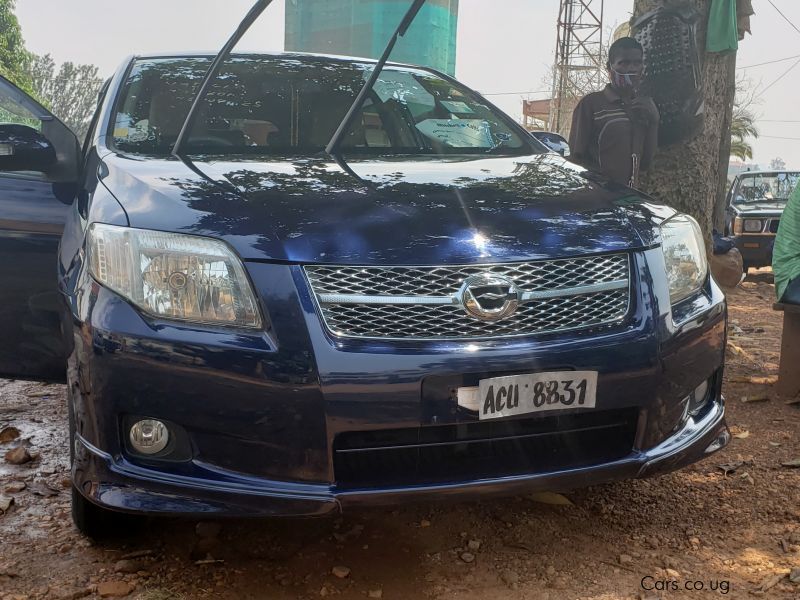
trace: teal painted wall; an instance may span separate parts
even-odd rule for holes
[[[410,0],[286,0],[285,50],[290,51],[314,52],[378,58],[392,34],[410,5]],[[458,14],[458,0],[428,0],[405,36],[398,41],[390,60],[426,66],[454,75],[456,63],[456,41]]]

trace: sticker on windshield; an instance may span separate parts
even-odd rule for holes
[[[450,112],[456,114],[468,114],[474,112],[465,102],[461,101],[440,101],[440,105],[446,109]]]
[[[436,140],[451,147],[462,148],[485,148],[490,149],[494,146],[488,121],[477,119],[456,119],[452,120],[432,119],[425,119],[415,126],[423,135]]]
[[[435,98],[414,78],[413,73],[405,72],[392,72],[392,79],[380,79],[374,83],[373,89],[374,93],[384,102],[394,99],[404,103],[408,103],[419,104],[428,106],[432,109],[435,105]],[[365,72],[365,80],[369,77]]]
[[[151,131],[150,133],[149,119],[140,120],[134,124],[128,115],[122,114],[118,115],[113,134],[116,139],[128,142],[143,142],[150,139]]]

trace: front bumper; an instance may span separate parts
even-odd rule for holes
[[[645,452],[635,452],[621,460],[599,466],[546,473],[489,479],[471,482],[396,488],[376,488],[338,492],[332,486],[296,484],[245,477],[234,472],[222,473],[217,470],[208,474],[214,479],[184,478],[140,467],[125,460],[117,460],[79,437],[73,478],[76,487],[89,499],[99,505],[119,511],[154,514],[238,516],[311,516],[340,511],[346,507],[395,504],[414,499],[419,500],[450,499],[467,500],[488,496],[572,489],[618,480],[646,477],[666,473],[691,464],[724,447],[731,438],[724,420],[724,401],[717,397],[701,419],[689,419],[680,430],[657,446]]]
[[[744,264],[749,267],[759,268],[772,265],[772,256],[775,240],[775,235],[759,234],[738,235],[735,239],[735,246],[740,252],[742,256]]]
[[[725,346],[725,298],[711,279],[703,292],[671,312],[666,284],[651,275],[664,272],[660,248],[636,256],[637,283],[629,320],[615,329],[574,333],[533,340],[495,340],[469,344],[448,343],[396,344],[358,340],[333,340],[325,333],[295,267],[263,264],[247,265],[260,298],[264,298],[273,329],[255,334],[205,330],[145,321],[128,303],[86,278],[70,305],[73,332],[69,374],[78,433],[72,483],[91,501],[115,510],[156,514],[311,515],[328,513],[349,505],[394,503],[409,497],[469,497],[537,490],[561,490],[620,479],[642,477],[680,468],[725,445],[728,439],[720,390]],[[372,481],[343,484],[334,465],[336,442],[342,435],[468,427],[478,420],[455,405],[450,391],[490,376],[571,369],[598,371],[598,401],[604,412],[634,414],[631,442],[621,452],[598,460],[499,473],[466,472],[437,480]],[[124,419],[133,416],[158,418],[184,427],[193,450],[191,461],[160,462],[134,457],[125,447]],[[685,419],[682,400],[704,380],[712,381],[709,403],[697,419]]]

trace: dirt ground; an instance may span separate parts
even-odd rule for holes
[[[800,457],[800,407],[780,401],[772,391],[778,368],[781,316],[771,310],[774,293],[769,272],[753,272],[740,288],[730,293],[730,341],[724,390],[734,439],[726,450],[688,469],[659,478],[618,483],[567,494],[569,506],[542,502],[563,499],[525,496],[456,505],[428,504],[352,512],[337,519],[305,520],[197,522],[166,520],[147,520],[124,542],[95,545],[75,532],[69,516],[68,459],[64,387],[0,380],[0,428],[13,425],[21,431],[21,439],[0,445],[2,454],[25,439],[35,460],[19,467],[0,461],[0,496],[14,501],[0,517],[0,599],[128,597],[145,600],[212,598],[241,599],[336,598],[433,599],[624,599],[748,597],[800,598],[800,583],[791,583],[790,570],[800,567],[800,471],[781,464]]]

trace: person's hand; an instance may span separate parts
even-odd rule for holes
[[[657,123],[659,119],[658,111],[653,102],[650,98],[637,97],[632,100],[630,107],[632,113],[637,121],[650,125]]]

